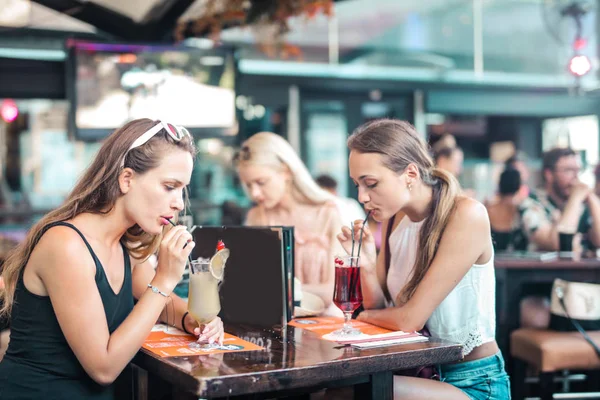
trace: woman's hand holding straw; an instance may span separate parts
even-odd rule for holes
[[[191,272],[191,264],[192,262],[191,255],[192,254],[188,255],[188,268],[190,268],[190,274]],[[168,222],[174,227],[178,226],[170,219],[167,219]],[[187,243],[182,247],[184,248],[189,244]]]
[[[375,267],[377,255],[374,239],[372,234],[366,224],[370,215],[370,212],[364,220],[358,220],[353,223],[351,227],[345,226],[342,227],[342,232],[337,235],[338,240],[346,252],[352,256],[362,256],[360,263],[362,269],[369,272],[375,271]],[[355,255],[355,251],[358,247],[358,251]],[[356,246],[356,242],[358,242],[358,246]]]

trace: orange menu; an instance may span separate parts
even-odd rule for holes
[[[297,328],[306,329],[322,336],[332,332],[343,327],[344,318],[330,317],[312,317],[310,318],[300,318],[294,319],[288,324]],[[370,335],[383,334],[393,332],[387,329],[356,320],[352,320],[352,326],[360,330],[364,333]]]
[[[145,349],[162,357],[187,356],[247,351],[262,350],[262,347],[241,339],[235,336],[225,333],[223,345],[213,349],[198,349],[190,348],[189,344],[195,342],[197,338],[173,327],[169,327],[167,330],[165,325],[160,324],[155,326],[150,334],[142,346]]]
[[[388,340],[393,340],[397,343],[404,341],[408,342],[423,338],[425,339],[421,334],[414,332],[393,331],[380,327],[360,321],[352,320],[352,326],[360,330],[362,334],[356,337],[346,338],[342,338],[329,334],[334,331],[343,327],[343,318],[329,317],[313,317],[311,318],[300,318],[294,319],[288,324],[297,328],[306,329],[319,335],[323,340],[334,341],[340,343],[358,343]]]

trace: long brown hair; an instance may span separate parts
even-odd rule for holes
[[[193,140],[186,136],[181,141],[175,141],[163,129],[143,145],[128,151],[133,142],[158,122],[148,119],[139,119],[130,122],[114,132],[106,139],[92,163],[84,173],[62,205],[46,215],[30,229],[25,240],[10,253],[5,263],[2,275],[6,287],[0,294],[4,302],[0,315],[9,315],[12,309],[16,284],[22,271],[25,267],[34,248],[44,233],[44,228],[54,222],[69,220],[83,213],[106,214],[112,210],[118,198],[122,195],[118,182],[119,175],[124,168],[130,168],[138,174],[142,174],[158,166],[165,150],[169,147],[175,146],[189,152],[194,158],[196,153]],[[132,256],[137,259],[144,259],[156,251],[163,234],[151,235],[145,232],[136,224],[127,230],[122,240]]]
[[[430,214],[424,221],[419,233],[419,244],[412,276],[410,280],[399,294],[396,300],[396,305],[404,304],[410,299],[429,268],[437,252],[440,240],[456,204],[456,199],[460,192],[460,187],[456,179],[446,171],[435,168],[426,143],[421,138],[413,126],[405,121],[386,119],[381,119],[366,123],[356,129],[348,140],[348,149],[363,153],[374,153],[381,154],[383,163],[386,167],[398,174],[402,174],[411,162],[417,167],[422,181],[426,185],[432,188],[433,196],[430,208]]]

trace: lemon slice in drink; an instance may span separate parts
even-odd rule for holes
[[[225,248],[216,252],[214,256],[211,259],[209,268],[211,273],[214,278],[218,280],[222,280],[223,278],[225,265],[228,258],[230,254],[230,249]]]

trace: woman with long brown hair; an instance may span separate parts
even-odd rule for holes
[[[376,120],[359,127],[348,140],[350,174],[358,188],[359,200],[377,221],[383,222],[382,232],[390,232],[388,240],[383,240],[380,255],[376,260],[373,236],[365,226],[361,259],[361,278],[365,310],[359,316],[360,320],[394,330],[419,331],[426,325],[433,337],[463,344],[464,360],[459,363],[439,366],[442,382],[418,378],[396,377],[395,394],[396,399],[425,399],[433,398],[456,399],[510,399],[509,381],[501,354],[495,340],[495,282],[492,244],[489,221],[485,207],[477,201],[462,195],[456,179],[445,171],[435,168],[425,143],[409,123],[395,120]],[[348,227],[337,237],[348,252],[353,233]],[[361,224],[357,224],[354,233],[356,240],[360,235]],[[386,247],[391,255],[389,265],[385,262]]]
[[[171,227],[169,222],[184,208],[184,194],[191,177],[195,152],[194,143],[186,129],[159,121],[140,119],[127,124],[108,137],[90,166],[62,205],[42,218],[29,232],[26,239],[7,259],[2,275],[6,286],[1,293],[4,303],[1,314],[11,317],[11,338],[8,350],[0,365],[0,399],[111,399],[115,397],[113,382],[137,352],[158,319],[200,336],[200,340],[223,341],[222,322],[217,318],[202,330],[186,312],[186,303],[171,293],[183,274],[187,258],[194,246],[190,233],[182,226]],[[158,249],[158,263],[156,271],[146,259]]]

